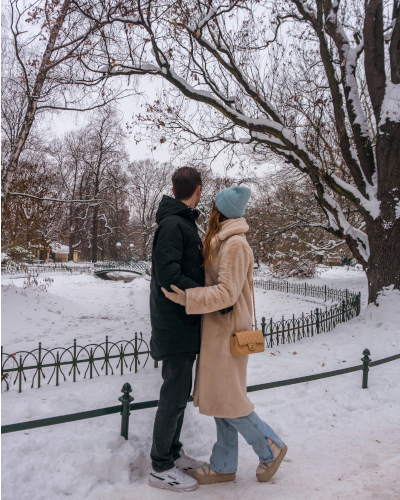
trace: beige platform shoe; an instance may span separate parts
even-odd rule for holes
[[[192,473],[192,477],[196,479],[200,485],[211,484],[222,482],[227,482],[235,480],[236,476],[236,473],[219,473],[210,468],[207,464]]]
[[[259,466],[257,467],[256,474],[258,481],[262,482],[266,482],[270,480],[274,475],[277,471],[283,460],[287,452],[288,447],[284,444],[283,448],[278,447],[272,440],[268,438],[268,441],[271,447],[275,459],[271,462],[259,463]]]

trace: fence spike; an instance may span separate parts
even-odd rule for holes
[[[131,413],[130,410],[130,404],[134,399],[130,394],[132,391],[131,385],[129,383],[125,383],[122,388],[121,392],[124,394],[117,399],[122,403],[121,417],[122,415],[121,422],[121,436],[128,440],[129,424],[129,417]]]
[[[39,349],[37,369],[38,369],[38,388],[40,388],[40,384],[41,366],[41,342],[39,342]]]
[[[371,359],[369,357],[371,353],[370,353],[369,349],[364,349],[363,353],[364,357],[360,359],[363,363],[363,371],[362,388],[364,389],[368,388],[368,380],[369,364],[371,363]]]

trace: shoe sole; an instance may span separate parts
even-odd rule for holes
[[[282,462],[286,454],[288,449],[286,445],[284,443],[284,447],[283,447],[281,452],[276,460],[275,465],[270,469],[261,474],[256,474],[256,476],[259,482],[266,482],[268,481],[274,476]]]
[[[232,473],[234,474],[221,474],[203,477],[194,476],[200,485],[213,484],[217,483],[224,482],[234,481],[236,477],[236,473]]]
[[[167,483],[163,483],[156,481],[152,482],[149,478],[149,484],[150,486],[155,488],[168,490],[178,492],[188,492],[196,490],[198,488],[198,484],[197,482],[194,486],[183,488],[179,488],[179,490],[176,486],[172,486]]]

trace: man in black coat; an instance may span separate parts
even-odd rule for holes
[[[192,370],[196,356],[200,351],[201,315],[187,315],[184,307],[167,299],[161,289],[163,287],[170,291],[170,285],[176,285],[182,290],[204,286],[205,280],[202,252],[202,243],[195,223],[200,213],[195,208],[200,201],[201,193],[201,175],[195,168],[184,167],[177,170],[172,177],[174,198],[163,196],[156,215],[158,227],[154,237],[152,253],[152,272],[150,294],[150,307],[152,331],[150,346],[151,356],[158,361],[162,361],[162,375],[163,381],[154,426],[151,454],[152,464],[149,481],[150,486],[173,490],[190,491],[197,488],[197,481],[181,472],[191,473],[205,463],[189,457],[183,452],[180,436],[185,410],[192,386]]]

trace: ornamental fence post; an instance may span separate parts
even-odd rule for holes
[[[370,352],[368,349],[364,349],[363,354],[364,355],[361,359],[363,363],[363,371],[362,388],[364,389],[368,388],[368,380],[369,364],[371,363],[371,359],[369,358]]]
[[[321,333],[320,332],[319,317],[319,310],[320,309],[316,308],[316,326],[317,334]]]
[[[39,342],[39,346],[38,361],[37,368],[38,366],[38,388],[40,388],[40,384],[41,366],[41,342]]]
[[[130,403],[135,399],[129,394],[133,391],[129,383],[125,383],[122,388],[121,392],[124,394],[117,399],[122,403],[121,420],[121,436],[128,440],[129,425],[130,407]]]
[[[93,377],[93,348],[90,348],[89,363],[89,371],[90,379],[94,378]]]
[[[137,332],[135,332],[135,345],[134,349],[135,349],[134,355],[135,361],[135,373],[137,373],[138,367],[138,356],[137,351],[138,353],[137,346]]]
[[[20,355],[18,370],[19,386],[19,391],[17,392],[21,393],[22,391],[22,381],[23,367],[22,356]],[[33,384],[32,385],[33,387]]]
[[[59,353],[57,350],[56,357],[56,386],[60,385],[59,384],[59,376],[60,362]]]
[[[76,382],[76,363],[77,359],[76,354],[76,339],[74,339],[73,354],[73,382]]]
[[[344,324],[345,320],[345,306],[346,304],[345,300],[342,300],[342,321]]]
[[[265,340],[265,328],[266,326],[265,317],[262,317],[261,325],[262,331],[264,338]]]
[[[108,335],[106,335],[106,341],[105,358],[105,374],[108,375],[108,358],[109,354],[108,347]]]

